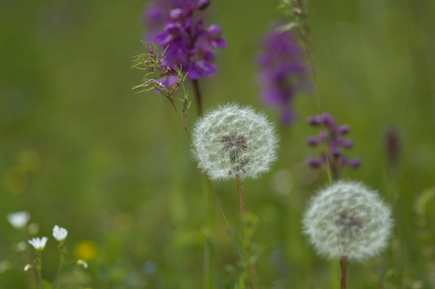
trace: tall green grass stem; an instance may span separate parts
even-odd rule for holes
[[[202,188],[205,212],[205,216],[207,220],[206,230],[205,234],[204,253],[204,265],[203,276],[204,288],[214,289],[216,286],[216,264],[215,239],[215,235],[214,224],[215,220],[214,216],[215,212],[213,202],[213,197],[210,193],[207,188],[203,182]],[[202,94],[200,89],[198,80],[192,80],[194,90],[196,99],[197,107],[197,111],[198,117],[201,117],[203,113],[203,109]]]

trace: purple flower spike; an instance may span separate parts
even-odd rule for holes
[[[399,132],[396,127],[391,127],[386,130],[384,138],[386,154],[387,154],[387,163],[390,170],[393,170],[397,168],[400,157],[401,148],[401,144]]]
[[[361,160],[357,158],[350,160],[345,157],[340,149],[350,149],[353,145],[353,141],[349,139],[344,139],[343,135],[347,134],[350,130],[349,125],[337,125],[334,117],[328,113],[324,113],[314,117],[308,117],[307,121],[311,126],[322,127],[322,130],[317,137],[308,137],[306,141],[309,146],[321,146],[325,142],[328,148],[328,153],[323,155],[319,158],[307,158],[306,163],[312,167],[320,167],[325,164],[329,163],[334,180],[339,178],[341,168],[344,167],[356,168],[360,166]]]
[[[271,31],[264,37],[261,49],[257,61],[260,71],[258,75],[262,90],[262,96],[264,103],[276,109],[280,112],[282,120],[284,124],[290,124],[294,121],[295,117],[292,107],[292,103],[294,98],[298,92],[311,89],[311,84],[309,78],[309,69],[304,60],[304,55],[302,50],[297,41],[297,37],[290,31],[286,31],[282,32],[277,29],[278,25],[274,25]]]
[[[227,46],[227,42],[221,37],[222,31],[222,29],[217,25],[211,25],[207,30],[208,39],[208,43],[213,47],[225,48]]]
[[[217,25],[212,25],[205,29],[203,27],[203,20],[193,15],[205,9],[210,4],[210,0],[201,0],[197,2],[194,0],[154,0],[150,5],[146,14],[146,18],[149,30],[149,34],[147,40],[168,48],[166,52],[165,64],[171,68],[182,66],[183,72],[187,72],[189,78],[194,79],[212,76],[217,69],[212,63],[215,57],[215,48],[223,48],[227,46],[227,42],[221,37],[222,29]]]

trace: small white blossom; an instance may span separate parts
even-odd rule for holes
[[[16,244],[16,250],[20,252],[21,252],[25,251],[27,246],[25,242],[22,241]]]
[[[47,237],[43,236],[45,237],[39,238],[40,237],[34,238],[28,241],[37,251],[42,251],[45,247],[46,244],[48,240],[48,237]]]
[[[319,192],[312,200],[310,205],[303,218],[303,226],[304,232],[320,255],[330,258],[337,258],[346,257],[349,259],[360,260],[377,255],[387,244],[387,241],[390,236],[393,224],[390,207],[383,202],[376,191],[372,191],[362,184],[349,181],[340,181],[329,186]]]
[[[32,266],[31,264],[27,264],[24,268],[25,273],[26,272],[31,270]]]
[[[86,269],[88,268],[88,264],[83,260],[79,259],[78,261],[77,259],[77,265],[82,266]]]
[[[36,223],[30,223],[27,229],[28,233],[31,235],[36,235],[39,231],[39,225]]]
[[[276,159],[277,144],[278,140],[273,126],[264,114],[258,113],[249,107],[240,107],[234,104],[228,104],[210,112],[205,115],[198,120],[195,126],[193,136],[193,143],[196,149],[193,153],[198,162],[199,167],[204,171],[208,173],[211,179],[229,179],[238,176],[242,178],[248,177],[257,178],[259,174],[269,171],[271,165]]]
[[[64,241],[68,234],[68,231],[64,228],[60,227],[56,225],[55,225],[53,229],[53,237],[58,241]]]
[[[24,228],[29,220],[30,216],[28,212],[24,211],[21,212],[11,213],[8,214],[7,218],[9,222],[14,228],[19,229]]]
[[[12,267],[11,263],[9,261],[3,260],[5,261],[0,261],[0,274],[8,270]]]

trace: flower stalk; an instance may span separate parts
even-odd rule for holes
[[[251,287],[254,289],[259,289],[259,286],[257,280],[258,279],[255,261],[251,262],[250,258],[250,240],[246,240],[247,238],[246,229],[247,231],[246,216],[246,207],[244,199],[242,182],[239,175],[236,175],[236,183],[238,195],[240,211],[241,215],[242,226],[243,238],[248,242],[247,246],[248,246],[246,254],[247,255],[250,268],[251,272],[252,279],[251,283],[252,283]]]
[[[245,222],[246,210],[244,198],[243,193],[243,189],[240,177],[239,175],[236,175],[236,182],[240,208],[242,223],[244,227]]]
[[[36,249],[35,254],[34,267],[36,271],[37,276],[37,280],[38,286],[40,289],[44,289],[42,275],[42,256],[41,251],[37,250]]]
[[[60,241],[58,246],[59,252],[59,263],[57,271],[56,276],[52,283],[53,284],[53,288],[56,288],[57,284],[58,284],[59,280],[62,270],[65,265],[65,257],[66,253],[65,248],[65,243],[64,241]]]
[[[341,289],[346,289],[346,284],[347,266],[347,258],[346,256],[342,256],[340,259],[341,277]]]
[[[295,30],[304,46],[309,62],[312,74],[313,82],[313,86],[317,107],[318,113],[321,114],[321,103],[317,85],[317,74],[313,50],[313,46],[310,37],[310,27],[308,21],[308,15],[307,8],[303,0],[283,0],[279,6],[279,8],[292,20],[291,22],[281,26],[281,30]],[[326,159],[326,167],[328,178],[330,185],[333,181],[332,168],[330,162],[330,160]],[[328,144],[325,139],[322,143],[324,147],[325,154],[330,154],[330,149]],[[323,120],[320,124],[323,131],[324,127]]]
[[[194,90],[195,92],[197,107],[197,114],[199,117],[202,116],[203,112],[203,105],[202,94],[200,90],[199,83],[198,79],[193,79],[192,81]]]

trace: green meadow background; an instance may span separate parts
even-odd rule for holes
[[[6,218],[8,213],[25,210],[31,213],[31,222],[39,225],[37,236],[50,236],[43,254],[43,276],[50,281],[55,276],[58,258],[55,240],[51,237],[52,226],[59,225],[68,229],[67,247],[68,259],[81,258],[89,262],[88,270],[71,265],[65,268],[64,288],[125,288],[181,289],[214,288],[204,285],[204,247],[211,237],[215,252],[210,256],[216,271],[215,288],[225,288],[222,281],[235,277],[228,268],[238,262],[238,257],[221,216],[191,156],[188,140],[167,100],[153,93],[138,94],[130,89],[141,81],[143,72],[130,69],[133,55],[144,51],[140,42],[146,32],[143,16],[147,1],[95,0],[1,0],[0,5],[0,265],[0,289],[34,288],[32,272],[22,272],[31,255],[15,252],[15,244],[31,237],[12,228]],[[393,207],[395,226],[390,245],[379,257],[349,266],[348,288],[435,288],[435,98],[435,0],[312,0],[309,4],[309,15],[318,73],[318,88],[322,110],[332,113],[339,123],[349,124],[355,145],[347,156],[362,158],[360,169],[343,171],[343,178],[362,181],[379,192]],[[293,103],[299,119],[290,127],[280,126],[276,113],[262,104],[255,60],[262,36],[282,14],[276,9],[278,2],[269,0],[214,0],[208,9],[206,24],[221,24],[228,47],[219,51],[216,63],[219,71],[211,78],[200,81],[207,110],[231,101],[265,111],[277,125],[280,138],[279,159],[270,172],[259,179],[243,181],[247,210],[259,219],[253,241],[262,249],[256,267],[264,288],[339,288],[339,263],[319,258],[301,233],[301,216],[310,197],[327,183],[326,171],[309,169],[304,162],[306,157],[319,155],[319,151],[305,145],[305,137],[317,134],[319,130],[306,125],[305,118],[319,113],[313,93],[299,94]],[[227,181],[213,184],[233,231],[240,231],[240,220],[235,182]],[[388,128],[395,128],[400,138],[400,160],[395,168],[388,168],[384,134]],[[197,115],[192,108],[188,126],[192,127]]]

